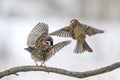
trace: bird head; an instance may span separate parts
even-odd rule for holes
[[[73,19],[70,21],[70,25],[71,24],[73,28],[77,26],[78,24],[79,26],[79,21],[77,19]]]
[[[53,38],[49,36],[47,36],[43,41],[48,44],[51,45],[53,45]]]

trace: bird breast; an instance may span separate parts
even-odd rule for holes
[[[74,33],[75,39],[84,38],[86,33],[84,29],[82,27],[78,26],[74,29]]]
[[[48,51],[48,49],[49,47],[45,45],[40,45],[42,46],[37,47],[32,51],[31,58],[36,61],[45,61],[46,59],[46,54]]]

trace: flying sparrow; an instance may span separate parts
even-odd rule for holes
[[[74,19],[73,18],[70,22],[70,25],[68,26],[58,30],[49,34],[50,35],[54,35],[62,37],[71,37],[76,40],[77,40],[76,47],[75,45],[74,52],[77,53],[82,53],[86,51],[91,52],[92,52],[94,51],[90,48],[85,39],[87,34],[89,36],[90,36],[101,33],[105,33],[103,32],[105,31],[97,29],[87,25],[79,22],[78,20]]]
[[[44,64],[45,62],[46,61],[52,57],[53,54],[54,56],[54,54],[65,46],[71,43],[71,41],[67,40],[69,41],[66,41],[60,42],[54,45],[53,44],[53,40],[51,36],[49,36],[48,31],[48,25],[44,23],[38,23],[32,30],[28,36],[27,43],[28,48],[25,48],[25,50],[29,51],[31,53],[31,57],[35,62],[36,66],[38,66],[37,62],[41,62],[41,66],[46,65]]]

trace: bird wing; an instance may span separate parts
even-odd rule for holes
[[[71,43],[71,40],[66,40],[68,41],[63,41],[58,43],[51,47],[50,46],[49,52],[45,55],[47,56],[46,59],[50,59],[49,58],[53,56],[51,55],[53,55],[61,49],[67,45]]]
[[[58,30],[49,34],[50,35],[55,35],[61,37],[72,37],[72,35],[70,31],[70,29],[71,31],[70,26],[66,27],[65,27]]]
[[[105,33],[104,32],[103,30],[100,30],[96,28],[94,28],[85,24],[81,23],[80,23],[86,32],[88,36],[90,36],[101,33]]]
[[[47,36],[48,34],[48,25],[44,23],[38,23],[31,31],[29,35],[28,36],[27,42],[27,46],[34,46],[37,39],[39,38],[43,38]]]

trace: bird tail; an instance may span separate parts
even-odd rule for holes
[[[83,49],[86,51],[90,52],[94,52],[93,51],[89,46],[86,41],[85,41],[83,45]]]
[[[33,49],[32,47],[27,47],[29,48],[23,48],[26,50],[31,53]]]
[[[90,52],[94,52],[93,51],[89,46],[86,41],[82,44],[81,44],[78,40],[74,49],[74,52],[77,53],[82,53],[86,51]]]

